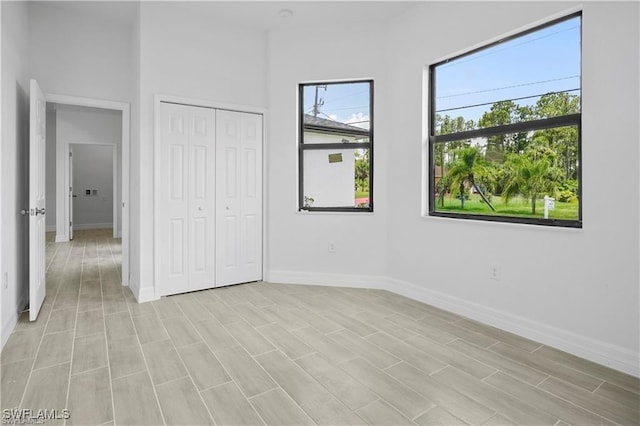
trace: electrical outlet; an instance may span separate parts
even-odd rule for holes
[[[328,252],[331,253],[335,253],[336,251],[336,246],[334,242],[328,242]]]
[[[490,265],[489,266],[489,278],[498,281],[501,279],[501,273],[502,273],[500,265],[496,264],[492,264]]]
[[[4,272],[6,273],[3,273],[2,283],[4,289],[8,289],[8,272]]]

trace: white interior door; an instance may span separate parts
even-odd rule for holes
[[[71,241],[74,237],[74,214],[73,216],[74,208],[74,197],[75,199],[73,184],[74,180],[73,167],[73,147],[69,146],[69,206],[69,238]]]
[[[216,251],[216,286],[220,286],[262,280],[262,115],[222,110],[216,110]]]
[[[157,218],[157,239],[156,254],[158,287],[162,295],[181,293],[214,287],[215,229],[215,188],[214,184],[215,146],[215,110],[167,103],[160,103],[160,140],[157,176],[159,180]]]
[[[35,321],[46,295],[45,266],[45,196],[46,122],[46,100],[36,80],[30,79],[30,110],[29,181],[29,309],[30,321]]]

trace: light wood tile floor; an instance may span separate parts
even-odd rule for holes
[[[70,418],[56,423],[88,425],[163,424],[420,424],[537,425],[640,424],[639,379],[503,331],[388,292],[376,290],[255,283],[168,297],[151,303],[137,304],[128,288],[120,286],[121,241],[110,238],[110,230],[78,232],[73,243],[47,243],[47,296],[38,320],[32,324],[24,314],[1,354],[2,408],[70,410]]]

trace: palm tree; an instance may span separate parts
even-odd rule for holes
[[[447,182],[454,188],[459,188],[461,201],[461,208],[464,208],[464,193],[465,183],[469,183],[478,193],[486,204],[490,207],[492,211],[496,211],[494,207],[476,183],[476,176],[488,175],[488,169],[483,160],[480,151],[478,147],[466,147],[458,150],[456,159],[449,168],[446,174]]]
[[[502,195],[506,203],[512,198],[517,195],[521,195],[531,201],[531,214],[536,215],[536,200],[544,194],[555,192],[557,185],[559,171],[554,165],[553,156],[555,155],[550,149],[534,145],[528,148],[524,154],[511,154],[507,156],[505,163],[506,177]]]

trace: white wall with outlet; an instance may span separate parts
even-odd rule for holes
[[[583,115],[582,124],[583,210],[584,228],[579,230],[426,217],[421,217],[423,186],[423,145],[426,141],[427,101],[425,67],[475,46],[554,16],[578,5],[574,3],[541,2],[531,3],[506,2],[491,8],[480,2],[423,4],[395,21],[389,36],[390,50],[385,62],[390,64],[390,117],[394,131],[394,149],[388,152],[390,186],[389,197],[389,274],[397,290],[571,352],[639,374],[639,259],[638,126],[638,3],[587,2],[583,3],[582,82]],[[613,200],[624,200],[618,207]],[[615,149],[606,141],[615,141]]]
[[[73,214],[74,230],[108,228],[113,227],[113,204],[114,200],[113,185],[113,174],[114,146],[94,144],[70,144],[73,152],[73,184],[75,196],[73,206]]]
[[[267,261],[268,279],[276,282],[339,283],[361,286],[366,285],[378,285],[386,275],[387,227],[386,217],[389,208],[386,195],[388,178],[386,157],[392,144],[396,144],[387,119],[390,110],[385,96],[390,89],[387,85],[385,61],[380,56],[385,44],[385,24],[372,23],[335,27],[325,31],[310,31],[306,29],[273,31],[269,33],[269,135],[267,155],[267,222],[268,236]],[[297,199],[297,160],[298,126],[297,97],[298,83],[361,79],[374,78],[374,213],[344,213],[298,212]],[[355,50],[335,46],[358,46]]]

